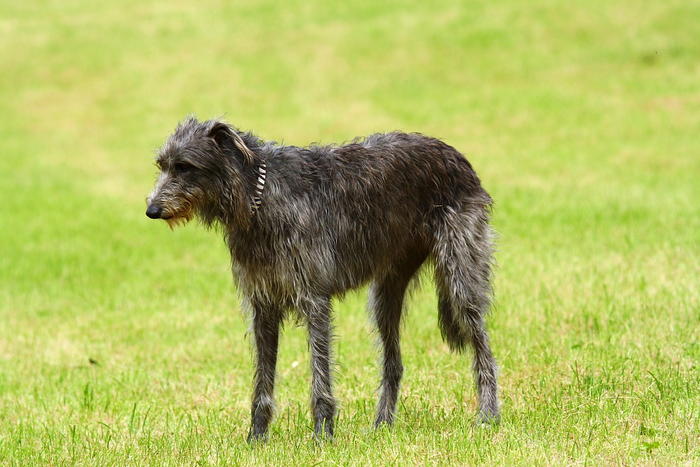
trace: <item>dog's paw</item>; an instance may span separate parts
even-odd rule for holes
[[[480,411],[477,415],[475,422],[477,426],[485,428],[494,427],[500,425],[500,414],[497,412],[488,412]]]
[[[247,443],[251,445],[258,444],[263,444],[267,442],[269,438],[268,432],[257,432],[251,429],[248,434],[247,439]]]

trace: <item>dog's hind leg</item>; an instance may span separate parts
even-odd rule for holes
[[[248,436],[248,442],[267,438],[268,427],[273,415],[274,405],[274,389],[279,333],[281,321],[281,310],[275,307],[263,306],[258,303],[253,303],[253,330],[256,352],[256,365],[254,389],[251,412],[251,426]]]
[[[485,317],[489,310],[491,301],[491,290],[492,232],[488,224],[488,212],[485,207],[470,206],[461,213],[448,208],[435,230],[434,252],[436,281],[439,294],[439,321],[442,335],[452,350],[462,351],[469,343],[474,351],[473,369],[479,402],[479,419],[484,422],[498,421],[499,409],[497,390],[497,366],[490,348],[488,335],[485,326]]]
[[[314,436],[318,439],[324,436],[332,438],[334,431],[334,419],[336,407],[336,402],[332,392],[331,363],[331,309],[329,297],[319,297],[306,300],[301,304],[300,309],[307,321],[311,359],[312,380],[311,391],[311,405],[314,422]]]
[[[409,281],[426,258],[427,254],[419,253],[405,259],[400,263],[394,266],[388,274],[381,278],[376,279],[370,290],[370,308],[378,329],[383,351],[383,372],[375,422],[375,426],[393,423],[403,369],[400,348],[400,321],[405,292]]]

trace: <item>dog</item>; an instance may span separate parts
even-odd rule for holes
[[[414,133],[396,132],[372,135],[344,145],[298,147],[281,145],[244,132],[220,120],[201,121],[190,116],[180,123],[158,153],[156,164],[161,172],[147,202],[147,217],[164,220],[172,227],[197,217],[205,226],[217,226],[222,230],[231,254],[233,274],[251,317],[256,359],[249,442],[266,438],[273,413],[273,396],[280,325],[291,313],[307,326],[312,369],[311,402],[315,438],[333,438],[336,407],[331,376],[331,298],[371,281],[369,307],[379,332],[383,355],[383,370],[375,426],[393,423],[403,369],[400,347],[400,322],[406,288],[424,262],[433,264],[438,295],[438,321],[442,336],[453,352],[473,348],[473,369],[478,398],[478,420],[485,422],[498,421],[497,368],[485,326],[485,317],[490,307],[493,233],[489,221],[492,201],[467,159],[454,148],[437,139]]]

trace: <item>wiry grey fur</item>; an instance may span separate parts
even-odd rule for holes
[[[220,121],[184,120],[163,146],[156,162],[162,172],[149,199],[148,217],[166,219],[171,226],[196,216],[206,225],[220,225],[231,253],[234,274],[251,315],[257,362],[249,440],[265,438],[273,412],[273,394],[280,324],[292,309],[308,326],[312,366],[311,403],[316,435],[332,436],[336,407],[331,378],[331,298],[371,281],[370,306],[383,346],[383,374],[375,424],[392,424],[403,370],[399,343],[401,314],[406,286],[424,262],[433,261],[439,297],[439,325],[443,337],[455,352],[470,346],[475,350],[473,367],[479,402],[479,419],[489,421],[498,419],[497,370],[483,321],[490,307],[490,277],[493,235],[488,223],[491,200],[468,161],[457,150],[439,140],[414,133],[375,134],[347,145],[300,148],[269,143]],[[266,164],[266,180],[259,209],[251,211],[261,164]]]

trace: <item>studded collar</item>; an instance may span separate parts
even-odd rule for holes
[[[258,175],[255,188],[255,192],[251,206],[251,213],[254,214],[258,211],[262,203],[262,196],[265,185],[266,179],[266,165],[263,160],[258,167]]]

